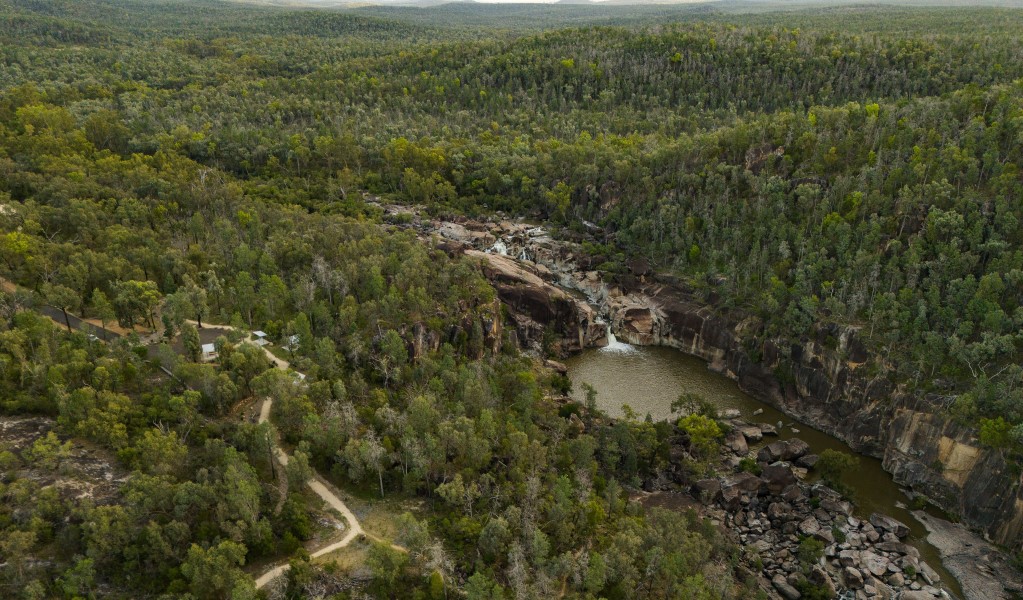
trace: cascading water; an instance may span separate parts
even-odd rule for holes
[[[608,343],[609,344],[600,350],[604,352],[625,353],[632,353],[636,352],[636,348],[629,344],[618,341],[613,333],[609,324],[606,327],[606,332]]]
[[[487,252],[499,254],[504,256],[508,256],[508,248],[506,244],[501,240],[497,240],[493,245]]]

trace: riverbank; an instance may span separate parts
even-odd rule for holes
[[[553,238],[543,227],[519,222],[435,221],[403,208],[402,225],[452,255],[474,251],[507,310],[503,337],[525,349],[566,355],[607,344],[608,322],[623,340],[635,344],[671,347],[701,359],[758,400],[845,442],[854,450],[879,462],[898,484],[906,486],[1002,545],[1016,547],[1023,541],[1023,493],[1001,455],[978,444],[974,431],[945,417],[940,399],[910,395],[886,378],[888,365],[868,353],[856,328],[818,322],[803,340],[789,340],[769,337],[758,319],[742,312],[716,306],[713,290],[697,295],[680,281],[654,273],[643,260],[629,262],[628,271],[611,275],[601,272],[580,243]],[[581,241],[592,236],[575,235]]]
[[[913,515],[929,530],[928,541],[938,549],[946,566],[959,581],[971,600],[1011,600],[1023,594],[1023,577],[1003,552],[964,527],[916,510]]]
[[[716,305],[713,288],[697,294],[676,279],[656,274],[642,259],[630,262],[626,273],[602,274],[580,243],[556,239],[542,227],[509,221],[449,223],[422,219],[412,223],[424,237],[442,238],[447,251],[474,249],[493,280],[514,324],[512,333],[521,347],[571,354],[585,348],[605,345],[608,339],[601,332],[609,322],[620,339],[633,344],[667,346],[702,359],[754,397],[847,443],[855,451],[878,459],[896,481],[999,544],[1014,549],[1023,545],[1023,490],[1002,454],[978,443],[975,430],[946,417],[947,398],[910,393],[887,376],[891,366],[868,352],[858,328],[819,322],[799,341],[771,337],[757,317]],[[507,262],[541,280],[546,286],[573,293],[552,293],[511,275],[511,269],[498,267]]]
[[[713,502],[705,506],[707,516],[716,520],[744,546],[757,550],[757,560],[764,563],[764,584],[773,587],[771,580],[778,575],[797,580],[802,573],[792,541],[782,533],[785,521],[801,522],[812,516],[829,529],[834,525],[849,539],[861,538],[856,545],[840,543],[834,534],[821,534],[831,555],[818,565],[836,590],[928,591],[924,587],[945,587],[955,597],[965,596],[950,571],[942,567],[941,553],[926,541],[927,531],[903,506],[910,501],[876,460],[862,456],[859,469],[846,474],[843,482],[855,491],[854,502],[824,503],[826,515],[818,514],[806,504],[784,500],[765,518],[773,497],[758,488],[756,503],[740,505],[747,514],[737,517],[736,507],[717,496],[717,489],[735,489],[739,461],[759,462],[758,468],[783,473],[788,468],[801,485],[808,503],[821,493],[812,491],[818,480],[812,466],[823,451],[853,452],[849,447],[837,439],[796,421],[742,392],[734,382],[709,370],[705,361],[666,347],[628,347],[618,343],[619,348],[588,349],[565,360],[565,365],[573,384],[573,397],[581,403],[585,398],[583,383],[591,384],[597,392],[595,405],[616,419],[625,416],[624,403],[641,421],[647,414],[655,421],[672,420],[671,404],[682,392],[695,393],[713,404],[719,413],[728,417],[723,423],[731,430],[725,440],[725,456],[716,464],[721,477],[699,483],[692,504],[704,499],[699,488],[713,489]],[[846,563],[853,556],[852,566],[870,571],[860,560],[860,553],[867,551],[908,570],[900,575],[860,573],[864,588],[851,589],[856,579],[847,584],[839,570],[829,563],[846,550]],[[873,514],[885,515],[905,525],[899,547],[875,548],[863,526]],[[677,500],[689,491],[690,482],[680,473],[677,479],[666,478],[645,482],[644,490]],[[750,528],[749,519],[774,523],[769,527]],[[932,580],[916,579],[916,573],[932,572]],[[912,559],[891,552],[895,548],[912,554]],[[764,537],[772,526],[779,530]],[[918,582],[919,590],[910,586]]]

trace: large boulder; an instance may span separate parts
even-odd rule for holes
[[[819,455],[815,454],[808,454],[801,457],[796,460],[796,465],[808,469],[812,469],[816,464],[819,460]]]
[[[784,598],[787,600],[799,600],[801,597],[801,593],[788,583],[785,577],[779,574],[772,579],[772,584],[777,592]]]
[[[694,495],[700,500],[709,502],[715,500],[720,496],[722,488],[721,481],[716,478],[697,480],[693,486]]]
[[[725,445],[738,455],[745,456],[749,451],[748,445],[745,437],[739,430],[731,430],[726,436],[724,442]]]
[[[915,547],[899,542],[882,542],[876,546],[876,549],[885,552],[897,553],[901,555],[911,555],[919,557],[919,552]]]
[[[737,419],[741,416],[741,412],[738,409],[731,408],[720,411],[719,416],[720,419],[727,420]]]
[[[878,513],[872,513],[869,518],[870,523],[876,528],[894,534],[900,538],[906,537],[909,533],[909,528],[901,522],[889,516]]]
[[[888,570],[888,560],[885,558],[871,551],[863,551],[860,557],[861,563],[870,573],[876,577],[882,577]]]
[[[839,562],[842,567],[855,567],[858,563],[859,555],[856,551],[849,549],[844,549],[839,552],[838,557]]]
[[[761,441],[763,437],[763,433],[760,427],[753,425],[740,425],[736,426],[736,430],[740,432],[745,438],[749,442],[755,443]]]
[[[789,486],[797,483],[797,480],[791,468],[781,465],[773,465],[763,468],[760,478],[763,480],[767,490],[770,494],[776,495],[780,494]]]
[[[791,460],[799,458],[809,453],[810,447],[808,443],[798,438],[792,438],[787,441],[788,456],[782,459],[785,460]]]
[[[760,478],[748,472],[741,472],[725,478],[722,482],[722,489],[737,489],[743,493],[752,494],[758,494],[762,484]]]
[[[842,572],[843,580],[846,586],[851,589],[856,590],[863,587],[863,578],[859,571],[852,567],[845,567]]]
[[[816,536],[821,530],[820,524],[816,518],[812,516],[809,516],[799,523],[798,528],[799,533],[806,536]]]
[[[847,516],[852,513],[852,506],[849,502],[842,500],[834,500],[829,498],[821,501],[820,507],[831,515],[842,515]]]
[[[940,575],[931,568],[927,563],[920,561],[920,567],[919,572],[921,576],[928,584],[933,586],[938,584],[941,580]]]
[[[818,565],[814,565],[807,576],[807,580],[812,584],[824,590],[829,598],[837,597],[837,592],[831,579],[822,567]]]
[[[760,450],[757,456],[758,461],[763,462],[772,463],[778,461],[789,461],[803,456],[809,452],[809,445],[805,442],[794,437],[793,439],[773,442],[767,445]]]
[[[733,510],[738,507],[743,496],[751,497],[759,495],[761,487],[763,484],[760,478],[750,473],[742,472],[731,476],[722,481],[721,499],[724,505],[728,508]]]

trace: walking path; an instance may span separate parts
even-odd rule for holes
[[[317,550],[310,555],[313,559],[346,547],[361,535],[380,541],[377,537],[365,532],[352,511],[319,475],[314,472],[314,476],[306,482],[310,489],[344,517],[348,525],[348,531],[340,540]],[[257,589],[265,586],[270,582],[287,572],[290,567],[288,563],[273,566],[255,579]],[[105,331],[68,313],[68,318],[73,328],[103,334],[112,338],[117,338],[122,336],[109,330]],[[44,304],[39,309],[42,313],[60,323],[64,320],[64,315],[60,310]],[[290,362],[273,355],[267,348],[261,347],[270,360],[279,370],[290,370]],[[266,398],[261,406],[258,423],[268,422],[272,406],[272,399]],[[286,468],[290,457],[279,447],[275,447],[275,454],[278,461]],[[237,330],[229,325],[204,324],[203,329]],[[405,552],[405,548],[391,543],[392,548]],[[246,337],[245,343],[254,343]],[[187,321],[195,325],[199,324],[194,321]],[[238,330],[249,336],[249,332]]]
[[[347,506],[331,489],[318,474],[306,482],[310,489],[344,517],[348,523],[348,531],[341,540],[319,549],[310,555],[313,559],[330,553],[347,546],[358,537],[366,534],[354,514]],[[287,562],[271,568],[255,579],[257,589],[265,586],[271,581],[285,573],[291,567]],[[266,398],[260,408],[259,423],[264,423],[269,419],[272,403],[272,399]],[[276,458],[282,465],[287,466],[289,457],[281,448],[276,447]]]

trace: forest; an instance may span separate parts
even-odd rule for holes
[[[252,578],[260,566],[291,561],[280,597],[301,598],[349,572],[311,559],[303,545],[323,529],[317,498],[301,484],[314,472],[362,501],[392,502],[401,525],[389,540],[368,540],[356,585],[334,593],[335,598],[754,598],[758,592],[739,566],[741,549],[695,513],[642,507],[631,493],[666,466],[678,423],[609,419],[593,407],[560,400],[571,383],[494,332],[505,315],[479,265],[389,224],[371,198],[418,206],[437,216],[519,216],[540,221],[567,235],[598,223],[604,238],[586,247],[609,277],[640,256],[708,299],[759,316],[771,337],[798,339],[822,322],[859,325],[880,373],[941,404],[989,445],[1019,456],[1023,444],[1023,11],[1006,8],[827,7],[812,11],[748,10],[739,5],[609,6],[286,9],[202,0],[0,0],[0,410],[5,432],[32,428],[29,444],[0,444],[0,596],[15,598],[261,598]],[[258,329],[277,341],[290,372],[240,334]],[[214,341],[217,362],[202,362],[201,324],[231,326]],[[260,398],[274,399],[269,422],[248,418]],[[691,414],[686,431],[695,437],[715,424]],[[71,327],[69,312],[96,324],[99,336]],[[704,453],[693,451],[693,478],[707,470]],[[293,456],[284,471],[271,457],[278,446]]]

